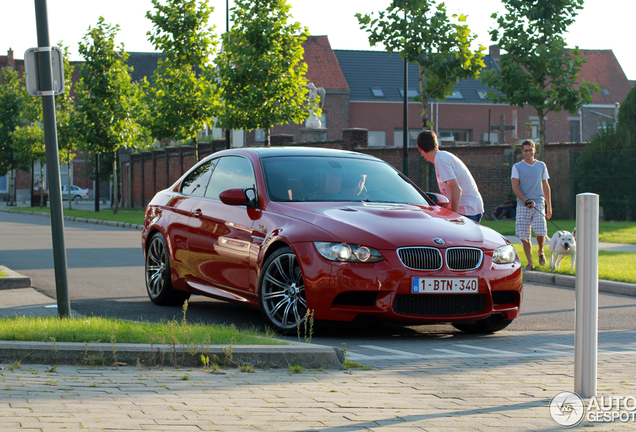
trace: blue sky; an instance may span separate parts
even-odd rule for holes
[[[145,34],[151,27],[150,21],[145,18],[145,12],[153,7],[150,0],[110,0],[106,1],[68,0],[47,0],[51,42],[56,43],[61,40],[72,48],[71,60],[80,60],[77,50],[77,44],[90,26],[96,23],[99,16],[104,16],[108,23],[121,25],[117,40],[124,43],[127,51],[154,51]],[[633,39],[628,31],[631,27],[636,6],[635,0],[587,0],[575,23],[570,28],[565,40],[569,47],[578,46],[583,49],[612,49],[628,78],[636,81],[636,58],[633,54]],[[388,6],[390,0],[322,0],[318,2],[307,0],[288,0],[292,7],[291,12],[295,19],[308,28],[312,35],[328,35],[333,49],[382,49],[369,46],[366,33],[360,30],[354,14],[358,12],[366,13],[383,9]],[[0,53],[5,54],[10,47],[14,50],[16,58],[22,58],[26,49],[36,46],[35,13],[34,2],[29,0],[2,0],[2,14],[5,19],[0,27]],[[479,37],[478,42],[485,46],[491,45],[488,31],[496,23],[490,18],[491,12],[503,10],[500,0],[446,0],[448,13],[463,13],[468,15],[468,25]],[[225,16],[226,0],[210,0],[210,5],[216,8],[212,18],[218,32],[225,31]],[[228,0],[231,8],[234,1]]]

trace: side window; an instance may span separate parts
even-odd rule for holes
[[[204,196],[207,185],[217,160],[213,160],[201,165],[189,174],[183,182],[181,192],[186,195],[202,197]]]
[[[251,164],[248,160],[242,157],[234,156],[221,157],[214,171],[205,195],[208,198],[218,199],[221,192],[231,188],[249,188],[254,186],[255,180]]]

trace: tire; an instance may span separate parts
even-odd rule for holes
[[[158,305],[173,306],[181,306],[190,297],[190,293],[182,291],[175,290],[172,285],[168,250],[166,242],[163,236],[159,232],[151,237],[147,249],[145,263],[145,276],[147,292],[152,302]]]
[[[73,201],[76,203],[78,203],[82,201],[82,197],[80,195],[76,195],[75,197],[74,195]]]
[[[259,284],[259,302],[261,311],[265,319],[276,331],[283,334],[295,331],[299,325],[303,324],[307,314],[307,304],[305,294],[305,288],[303,276],[297,259],[291,248],[285,247],[274,252],[266,261],[263,268]]]
[[[510,325],[514,320],[504,320],[496,316],[489,316],[491,317],[468,324],[457,323],[451,324],[457,329],[463,332],[473,334],[490,334],[502,330]]]

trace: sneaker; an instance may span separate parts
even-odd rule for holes
[[[539,265],[545,265],[546,263],[545,255],[539,255]]]
[[[527,266],[522,269],[522,271],[530,271],[534,270],[534,266],[529,264]]]

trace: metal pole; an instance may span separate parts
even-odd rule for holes
[[[226,149],[230,149],[231,147],[231,133],[229,129],[225,129],[225,143]],[[229,33],[229,0],[226,0],[226,34]]]
[[[408,177],[408,141],[409,137],[408,124],[408,63],[406,57],[404,60],[404,90],[403,113],[403,174]],[[404,13],[404,19],[406,23],[407,17],[407,12],[405,8]]]
[[[404,59],[404,90],[403,113],[403,171],[404,175],[408,177],[408,141],[409,137],[408,124],[408,63],[406,59]]]
[[[95,156],[95,186],[94,197],[95,201],[94,206],[94,211],[99,213],[100,209],[100,187],[99,158],[99,152]]]
[[[38,71],[40,83],[40,89],[48,94],[41,96],[42,100],[45,140],[47,168],[49,187],[50,210],[51,222],[58,315],[63,318],[71,316],[70,302],[68,294],[67,265],[64,237],[64,225],[59,164],[59,156],[57,136],[55,102],[53,94],[51,57],[49,37],[47,8],[46,0],[35,0],[36,20],[38,47],[46,49],[40,49],[37,55],[38,61]]]
[[[597,389],[598,320],[598,247],[599,225],[599,196],[591,193],[577,194],[577,214],[576,218],[577,236],[577,245],[575,291],[576,302],[575,307],[575,381],[574,392],[585,398],[595,396]]]

